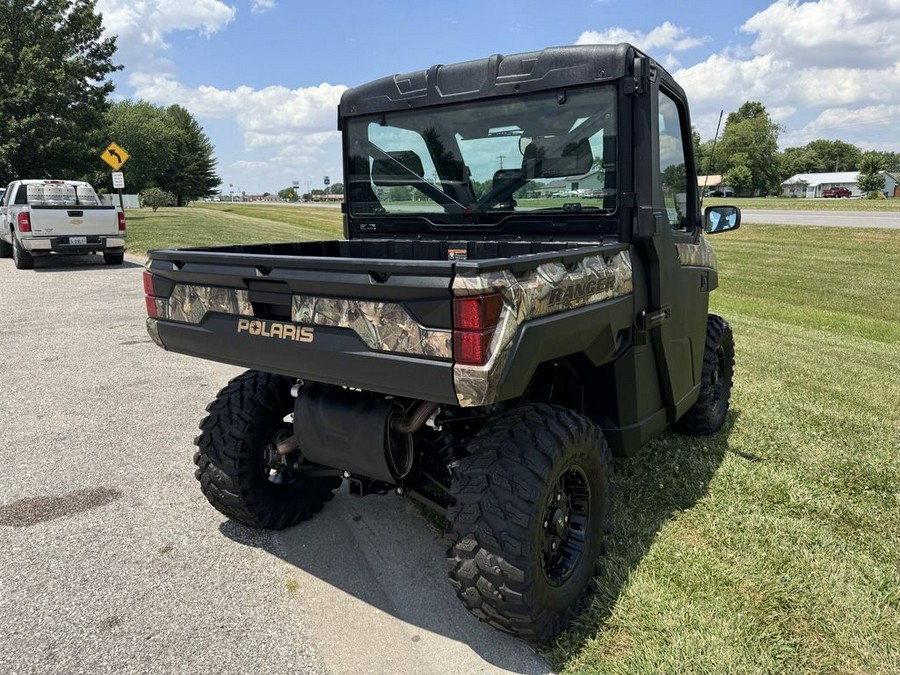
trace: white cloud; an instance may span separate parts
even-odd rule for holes
[[[709,37],[697,38],[687,35],[687,29],[676,26],[669,22],[665,22],[659,26],[646,33],[632,31],[619,27],[614,27],[602,32],[590,30],[584,31],[577,40],[575,44],[615,44],[621,42],[628,42],[647,52],[655,50],[682,51],[697,47],[709,41]]]
[[[188,88],[173,78],[165,75],[135,74],[128,79],[137,97],[159,105],[180,104],[198,117],[234,119],[241,130],[244,153],[255,158],[237,160],[230,166],[237,172],[254,174],[254,184],[284,187],[282,183],[296,179],[298,174],[338,173],[340,153],[340,136],[336,128],[336,110],[345,86],[325,83],[295,90],[276,85],[260,89],[244,86],[229,90],[206,86]],[[220,173],[224,176],[230,167],[223,167]]]
[[[780,141],[783,148],[818,138],[837,138],[866,147],[884,146],[887,141],[885,129],[886,120],[871,111],[895,114],[900,102],[900,42],[893,37],[900,33],[900,0],[820,0],[805,2],[794,0],[777,0],[744,22],[740,30],[754,37],[749,51],[732,49],[710,56],[703,62],[674,71],[673,75],[688,92],[696,125],[704,138],[710,138],[714,132],[718,109],[735,110],[746,100],[761,100],[776,120],[788,129]]]
[[[150,0],[143,2],[136,2],[128,0],[98,0],[97,9],[102,13],[105,33],[120,36],[120,48],[122,42],[136,40],[145,46],[156,47],[165,47],[164,37],[166,33],[178,30],[197,31],[207,34],[217,32],[235,18],[236,9],[218,0],[193,0],[187,3],[180,0]]]
[[[900,3],[895,0],[821,0],[801,3],[794,0],[777,0],[764,10],[753,16],[741,27],[742,31],[757,35],[753,48],[757,53],[767,53],[789,63],[795,68],[825,68],[848,67],[859,69],[881,68],[887,62],[896,60],[900,55],[900,42],[896,39],[900,26]]]
[[[166,34],[175,31],[193,31],[208,35],[218,32],[235,18],[236,9],[218,0],[192,0],[188,2],[181,0],[98,0],[97,9],[103,16],[104,33],[108,36],[117,36],[117,51],[114,60],[123,64],[128,71],[149,70],[171,72],[173,66],[164,56],[169,46],[165,40]]]
[[[252,0],[251,11],[254,13],[259,13],[267,11],[273,9],[276,5],[275,0]]]
[[[871,106],[860,108],[829,108],[824,110],[813,120],[801,128],[790,132],[783,138],[786,147],[803,145],[818,138],[838,138],[843,140],[851,134],[856,138],[855,142],[867,149],[890,150],[897,151],[897,138],[896,121],[900,116],[900,104]]]
[[[188,88],[171,77],[139,73],[129,77],[129,83],[134,89],[137,97],[162,105],[178,103],[198,115],[219,118],[233,116],[245,130],[277,139],[279,135],[301,132],[306,134],[327,131],[336,133],[336,107],[346,86],[323,83],[317,86],[296,89],[274,86],[256,89],[246,86],[228,90],[207,86]]]
[[[129,96],[159,105],[179,104],[201,119],[234,120],[241,134],[238,143],[217,148],[217,155],[225,158],[218,171],[227,182],[236,181],[249,190],[286,185],[301,175],[311,177],[320,173],[339,174],[340,138],[336,128],[336,107],[346,86],[325,84],[296,89],[274,86],[257,89],[246,85],[224,90],[208,86],[188,87],[179,82],[173,63],[167,58],[170,48],[166,37],[177,30],[210,36],[224,29],[237,15],[235,7],[218,0],[98,0],[98,10],[103,14],[105,34],[118,36],[116,61],[125,63]],[[277,0],[251,0],[251,12],[263,12],[274,8]]]

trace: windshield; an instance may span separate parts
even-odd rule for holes
[[[546,92],[423,109],[350,118],[347,123],[350,214],[358,216],[393,215],[421,215],[436,224],[492,223],[512,214],[563,212],[567,214],[613,212],[616,207],[616,90],[608,85],[564,91]]]

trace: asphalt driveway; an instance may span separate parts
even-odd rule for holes
[[[402,673],[547,672],[547,666],[528,646],[476,622],[459,604],[447,582],[441,540],[404,500],[393,496],[356,499],[342,493],[309,523],[278,533],[260,532],[228,522],[205,502],[193,477],[192,440],[206,404],[238,370],[162,351],[146,336],[139,264],[108,267],[92,257],[39,260],[34,271],[16,271],[10,260],[0,260],[0,626],[0,673]]]

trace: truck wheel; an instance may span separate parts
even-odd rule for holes
[[[34,268],[34,259],[21,246],[17,238],[13,234],[12,241],[12,255],[14,262],[16,268],[22,270]]]
[[[11,244],[0,238],[0,259],[12,257],[13,250]]]
[[[341,479],[335,476],[303,477],[302,456],[298,450],[284,458],[278,454],[274,444],[292,434],[292,427],[284,419],[293,409],[294,400],[290,393],[294,379],[265,372],[250,370],[231,380],[207,408],[209,414],[200,424],[201,433],[194,441],[198,448],[193,460],[198,467],[194,475],[200,482],[202,492],[214,507],[229,518],[250,526],[269,529],[281,529],[308,519],[334,497],[333,490],[340,485]]]
[[[123,263],[124,257],[124,252],[118,252],[104,251],[103,256],[104,260],[107,265],[119,265]]]
[[[699,397],[692,407],[678,420],[676,428],[683,433],[694,435],[709,435],[719,430],[723,423],[728,410],[733,380],[735,351],[733,334],[730,326],[722,317],[711,314],[708,318],[708,323]]]
[[[454,542],[448,553],[451,582],[463,603],[474,616],[500,630],[528,640],[545,640],[565,629],[585,605],[604,552],[612,521],[610,450],[599,428],[584,416],[564,408],[542,404],[521,405],[489,422],[469,444],[471,455],[458,463],[452,488],[455,501],[449,512]]]

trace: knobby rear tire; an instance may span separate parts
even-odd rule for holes
[[[453,543],[448,553],[451,582],[462,602],[473,615],[497,629],[527,640],[548,640],[567,628],[584,607],[595,586],[594,575],[599,574],[612,524],[610,450],[599,428],[584,416],[562,407],[533,403],[512,409],[489,422],[469,444],[470,455],[454,469],[453,495],[456,503],[449,510]],[[589,492],[588,503],[567,513],[582,521],[572,536],[583,537],[577,560],[547,557],[547,539],[557,535],[549,533],[557,488],[574,475],[582,493]],[[561,561],[569,565],[560,569],[550,564]]]
[[[229,518],[249,526],[268,529],[282,529],[308,519],[334,497],[333,491],[342,483],[340,477],[317,477],[288,481],[283,484],[273,483],[266,472],[266,452],[270,453],[275,434],[291,430],[283,418],[293,410],[294,400],[290,393],[294,379],[252,369],[233,379],[207,407],[208,415],[200,423],[201,434],[194,439],[197,450],[193,459],[197,467],[195,475],[200,482],[202,492],[214,507]]]

